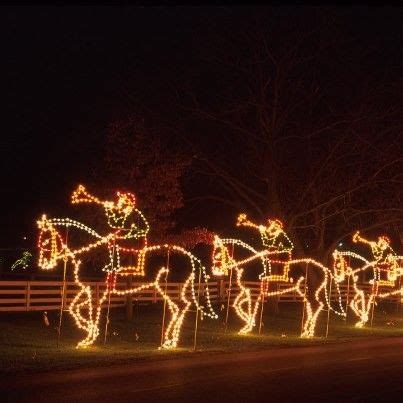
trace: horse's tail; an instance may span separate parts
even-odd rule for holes
[[[209,290],[208,283],[209,276],[207,275],[205,267],[202,265],[201,261],[194,257],[192,257],[193,269],[192,276],[193,274],[192,285],[192,298],[197,309],[201,311],[202,315],[208,316],[216,320],[218,317],[212,306],[211,301]],[[200,275],[201,282],[200,283],[204,282],[204,290],[205,298],[207,306],[201,305],[198,297],[196,299],[196,288],[199,296],[200,291],[198,285],[198,275]],[[198,267],[199,271],[196,271]],[[202,275],[203,279],[201,277]]]

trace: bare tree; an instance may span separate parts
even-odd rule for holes
[[[284,30],[266,29],[264,20],[258,18],[239,27],[241,34],[215,37],[201,63],[215,93],[214,99],[205,96],[202,86],[197,87],[192,80],[177,90],[185,110],[197,119],[200,133],[215,133],[211,136],[200,135],[200,141],[195,145],[196,161],[193,168],[205,185],[193,199],[193,203],[215,203],[217,210],[244,211],[262,221],[274,216],[283,219],[296,244],[299,253],[326,259],[337,244],[357,228],[364,230],[389,230],[400,227],[403,220],[401,197],[402,174],[401,170],[402,80],[381,70],[372,72],[361,72],[361,63],[372,56],[373,46],[369,45],[357,53],[360,39],[334,35],[337,19],[327,18],[311,26],[286,26]]]

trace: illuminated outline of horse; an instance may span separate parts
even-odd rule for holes
[[[333,276],[331,271],[320,263],[310,258],[294,259],[287,261],[288,269],[289,272],[294,265],[312,265],[322,276],[322,281],[316,289],[314,293],[305,293],[304,276],[300,276],[291,286],[282,290],[267,292],[267,279],[270,278],[270,282],[278,283],[281,281],[274,281],[266,273],[267,263],[276,263],[276,260],[270,260],[270,255],[275,255],[279,252],[266,250],[258,251],[246,243],[237,239],[222,239],[216,236],[214,240],[213,261],[213,274],[219,276],[228,275],[231,268],[235,269],[236,275],[236,282],[241,291],[236,297],[233,303],[235,310],[238,315],[245,323],[238,333],[243,334],[247,334],[251,332],[256,325],[255,321],[259,306],[264,296],[269,297],[280,295],[295,291],[302,297],[305,308],[305,320],[301,334],[301,337],[309,338],[314,336],[316,322],[325,305],[332,311],[341,316],[346,316],[341,302],[340,291],[337,281],[335,283],[338,294],[338,303],[340,311],[335,310],[331,305],[328,289],[329,281],[333,281]],[[261,284],[259,295],[254,303],[252,302],[251,289],[245,286],[242,281],[244,270],[241,266],[252,262],[258,259],[262,261],[263,271],[259,276],[259,280]],[[227,245],[238,246],[253,253],[250,257],[238,261],[230,255]],[[309,276],[307,287],[309,290]],[[246,303],[246,309],[242,308]],[[336,259],[336,255],[332,256]]]
[[[344,273],[338,280],[339,284],[350,277],[353,281],[353,285],[355,294],[349,305],[353,312],[359,319],[355,324],[356,327],[364,327],[368,322],[371,308],[377,298],[383,299],[393,295],[400,294],[403,296],[403,285],[397,286],[397,280],[403,276],[403,268],[399,267],[397,270],[397,275],[395,281],[390,285],[379,286],[378,282],[379,276],[379,269],[376,261],[369,261],[360,255],[350,251],[337,251],[337,252],[344,262],[343,264],[345,268]],[[372,278],[368,281],[372,286],[371,294],[361,286],[358,275],[363,274],[368,271],[372,271]],[[389,292],[379,292],[380,287],[386,288],[397,287]],[[355,269],[351,267],[351,260],[358,263]],[[402,261],[402,256],[397,256],[398,260]],[[346,258],[350,258],[348,264]]]
[[[208,279],[205,268],[198,259],[182,247],[174,245],[158,245],[146,246],[140,250],[138,265],[144,266],[146,256],[149,252],[172,251],[188,258],[191,265],[191,272],[185,279],[179,300],[176,304],[165,292],[161,286],[160,279],[163,274],[168,275],[169,268],[160,268],[152,281],[137,287],[123,290],[116,289],[116,281],[117,275],[142,275],[141,270],[123,271],[127,268],[114,267],[112,254],[110,263],[106,266],[108,274],[106,280],[107,287],[99,299],[97,306],[93,308],[92,299],[92,291],[90,286],[86,285],[80,280],[79,271],[81,261],[77,257],[91,250],[107,244],[110,253],[111,241],[115,246],[118,230],[103,237],[90,228],[79,222],[66,218],[59,218],[48,219],[44,214],[38,224],[41,231],[39,237],[38,246],[40,251],[38,265],[44,269],[53,269],[61,259],[66,261],[70,259],[74,267],[74,282],[81,288],[69,306],[69,311],[74,318],[78,327],[88,333],[86,337],[78,343],[76,347],[85,347],[93,344],[99,335],[99,324],[102,305],[105,301],[109,294],[123,295],[134,294],[149,288],[155,288],[167,303],[172,315],[171,319],[164,333],[163,348],[173,348],[177,346],[181,327],[185,316],[192,303],[186,298],[187,291],[191,292],[193,302],[202,315],[218,318],[211,305],[207,283]],[[97,241],[75,250],[70,250],[55,227],[73,227],[83,230],[97,239]],[[205,284],[204,290],[206,296],[208,312],[196,299],[195,282],[196,266],[203,274]],[[73,198],[79,192],[85,192],[85,188],[81,184],[73,194]],[[88,309],[88,318],[84,317],[81,311]],[[83,295],[85,301],[79,302]]]

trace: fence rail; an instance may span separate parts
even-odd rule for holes
[[[0,281],[0,312],[56,310],[60,308],[62,300],[62,281]],[[111,295],[111,307],[122,307],[131,302],[155,303],[163,300],[161,295],[153,288],[142,290],[138,293],[128,296]],[[228,299],[232,302],[240,290],[233,285],[229,291],[229,282],[225,281],[208,282],[208,287],[210,298],[213,303],[225,303]],[[64,301],[66,308],[79,291],[79,287],[73,282],[66,282]],[[106,289],[104,282],[91,281],[84,284],[91,286],[94,305]],[[183,283],[167,283],[167,294],[174,300],[179,300],[182,291]],[[275,297],[280,302],[301,302],[302,298],[295,290]],[[245,286],[251,288],[252,297],[256,297],[260,291],[260,282],[245,282]],[[384,301],[398,304],[403,302],[400,295],[396,295],[382,300]],[[343,284],[340,288],[342,299],[345,303],[347,296],[347,285]],[[206,294],[205,284],[201,285],[199,297],[203,298]],[[277,284],[278,290],[289,288],[290,284]],[[127,289],[127,283],[118,283],[116,288]],[[337,291],[333,289],[331,299],[335,301],[338,297]],[[349,301],[354,295],[354,289],[350,286],[349,293]],[[361,285],[361,289],[371,290],[371,285]],[[130,286],[139,286],[144,283],[136,282]],[[186,295],[191,298],[190,292]]]

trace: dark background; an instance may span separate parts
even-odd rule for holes
[[[199,86],[206,88],[205,97],[214,101],[214,86],[200,62],[199,55],[212,33],[237,31],[246,17],[255,10],[243,7],[188,8],[178,7],[36,7],[2,7],[0,15],[1,45],[1,93],[2,103],[1,168],[2,176],[1,247],[33,247],[37,235],[35,221],[42,213],[56,214],[61,212],[68,206],[69,196],[77,183],[90,183],[95,172],[102,172],[105,128],[110,121],[141,105],[156,114],[169,118],[169,89],[185,77],[193,77]],[[323,12],[338,16],[340,30],[346,35],[358,38],[359,47],[376,45],[377,51],[357,69],[364,74],[366,70],[399,72],[402,68],[401,35],[402,8],[370,8],[361,6],[350,8],[327,8]],[[301,7],[269,9],[268,23],[281,20],[285,25],[291,16],[306,16],[306,22],[317,13],[317,9]],[[206,140],[213,139],[218,134],[205,132]],[[197,132],[188,134],[188,140],[192,141],[192,136],[201,136]],[[193,191],[191,187],[186,189],[187,195]]]

